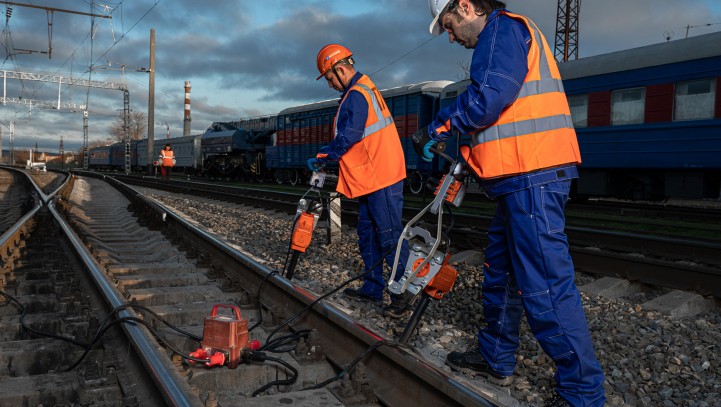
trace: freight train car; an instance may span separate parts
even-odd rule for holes
[[[176,161],[173,171],[185,174],[196,174],[200,172],[202,161],[200,143],[201,135],[190,136],[167,139],[159,139],[154,141],[154,151],[152,165],[156,165],[161,150],[166,143],[170,143],[175,155]],[[118,142],[112,145],[89,148],[89,158],[88,163],[90,169],[121,172],[125,171],[125,142]],[[129,148],[130,171],[134,173],[147,173],[147,157],[148,139],[141,140],[131,140]]]
[[[559,65],[578,136],[583,161],[576,193],[582,196],[613,196],[630,199],[662,199],[668,197],[703,198],[718,198],[721,177],[721,32],[570,61]]]
[[[126,160],[125,162],[126,152],[126,146],[124,142],[118,142],[110,146],[110,153],[108,165],[110,170],[119,171],[124,171]],[[136,148],[139,140],[131,140],[129,146],[130,164],[131,168],[137,166],[137,161]]]
[[[96,146],[98,147],[93,147],[88,150],[88,164],[91,169],[104,170],[106,171],[111,170],[111,163],[110,159],[111,155],[111,146]]]
[[[662,199],[670,197],[701,198],[718,198],[721,179],[721,46],[721,32],[581,59],[559,64],[578,138],[582,159],[579,178],[575,184],[572,196],[582,199],[592,196],[607,196],[628,199]],[[440,102],[441,108],[448,106],[466,89],[470,81],[460,81],[443,88]],[[459,144],[470,144],[470,136],[448,138],[446,153],[455,156]],[[441,168],[444,163],[436,158],[436,167]]]
[[[721,184],[721,90],[721,32],[566,62],[559,65],[577,133],[583,162],[580,168],[581,175],[574,187],[574,197],[609,196],[636,199],[661,199],[667,197],[718,198]],[[338,99],[286,108],[278,114],[234,121],[213,123],[205,134],[183,141],[193,145],[194,163],[187,166],[196,170],[201,162],[204,176],[297,183],[308,177],[305,161],[332,140],[333,121],[338,105]],[[467,87],[468,82],[436,81],[398,87],[381,91],[391,111],[404,148],[409,182],[412,192],[420,192],[427,176],[444,171],[446,163],[437,157],[429,164],[419,159],[412,147],[411,136],[418,128],[429,124],[439,109],[448,105]],[[90,165],[95,168],[122,170],[124,165],[123,146],[119,145],[90,149]],[[465,135],[447,140],[447,152],[454,157],[460,144],[470,143],[469,137]],[[131,161],[137,167],[144,167],[145,149]],[[144,146],[142,141],[131,145],[131,156]],[[177,153],[176,139],[169,139]],[[157,140],[158,149],[165,142]]]
[[[151,165],[156,165],[161,151],[164,147],[166,143],[171,145],[176,161],[176,163],[171,172],[189,175],[199,174],[202,168],[201,139],[202,135],[193,135],[168,139],[155,139],[153,149],[152,160]],[[147,161],[148,139],[138,140],[134,150],[131,150],[131,157],[135,157],[135,160],[131,159],[133,172],[147,173],[148,159]]]

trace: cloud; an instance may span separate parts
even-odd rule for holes
[[[40,53],[11,55],[16,48],[48,51],[47,16],[43,10],[15,6],[1,44],[5,58],[1,69],[29,72],[44,72],[68,77],[128,83],[131,109],[147,111],[149,76],[136,70],[149,65],[150,29],[156,32],[155,113],[155,136],[164,135],[167,122],[173,135],[183,134],[184,81],[191,81],[192,134],[203,132],[212,122],[275,113],[287,107],[338,97],[323,81],[316,81],[315,55],[324,44],[338,42],[353,50],[359,71],[371,75],[381,89],[426,81],[460,79],[472,52],[449,42],[445,34],[434,39],[428,32],[430,16],[425,0],[380,0],[362,3],[355,0],[268,0],[261,2],[229,2],[222,0],[137,0],[112,2],[112,19],[95,18],[93,35],[89,16],[54,12],[51,59]],[[721,7],[713,0],[689,0],[681,7],[673,0],[582,1],[580,16],[579,55],[583,57],[661,42],[665,32],[674,32],[673,41],[685,37],[687,25],[691,36],[721,30],[721,25],[702,26],[709,23],[721,23]],[[90,111],[90,138],[103,138],[123,107],[123,92],[64,85],[59,89],[57,83],[25,81],[7,81],[7,97],[83,103],[87,101]],[[56,150],[62,134],[67,150],[82,145],[82,113],[33,110],[30,114],[24,105],[0,106],[0,126],[16,121],[16,145],[38,145]],[[532,17],[553,46],[557,4],[554,0],[508,1],[509,10]],[[98,3],[93,11],[86,2],[56,0],[52,7],[104,14]]]

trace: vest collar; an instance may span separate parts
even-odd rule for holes
[[[358,72],[356,72],[354,76],[350,81],[341,95],[340,101],[341,100],[343,100],[347,93],[360,79],[363,75],[362,73]]]

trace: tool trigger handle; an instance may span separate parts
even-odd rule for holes
[[[446,143],[441,141],[434,145],[434,147],[430,148],[431,151],[437,153],[441,153],[445,150],[446,146]]]

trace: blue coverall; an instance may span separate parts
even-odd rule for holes
[[[480,180],[486,194],[498,201],[498,206],[488,233],[489,242],[485,255],[483,290],[483,311],[487,325],[478,332],[479,351],[495,372],[507,376],[512,375],[516,364],[515,353],[519,345],[520,318],[524,310],[533,333],[546,353],[556,364],[556,391],[574,406],[600,406],[604,404],[603,372],[596,358],[578,290],[574,282],[574,269],[565,232],[564,210],[572,179],[578,176],[576,166],[571,165],[500,178]],[[531,36],[524,24],[496,11],[490,14],[473,53],[470,71],[472,84],[453,104],[440,111],[429,127],[430,138],[439,141],[448,138],[448,133],[436,134],[434,130],[450,120],[452,128],[463,134],[471,134],[496,122],[503,110],[514,102],[528,72],[527,58]]]
[[[360,289],[361,293],[378,300],[382,300],[385,286],[381,257],[385,254],[385,260],[392,269],[396,247],[403,229],[402,219],[403,197],[403,179],[394,184],[358,198],[359,206],[359,215],[357,229],[359,249],[365,266],[364,284]],[[362,139],[368,116],[368,103],[359,91],[349,91],[361,77],[362,73],[356,73],[341,96],[341,100],[346,97],[339,107],[336,120],[335,137],[323,151],[328,156],[318,159],[320,165],[330,161],[337,161],[356,143]],[[396,281],[402,277],[408,255],[408,242],[403,240],[396,276]]]

